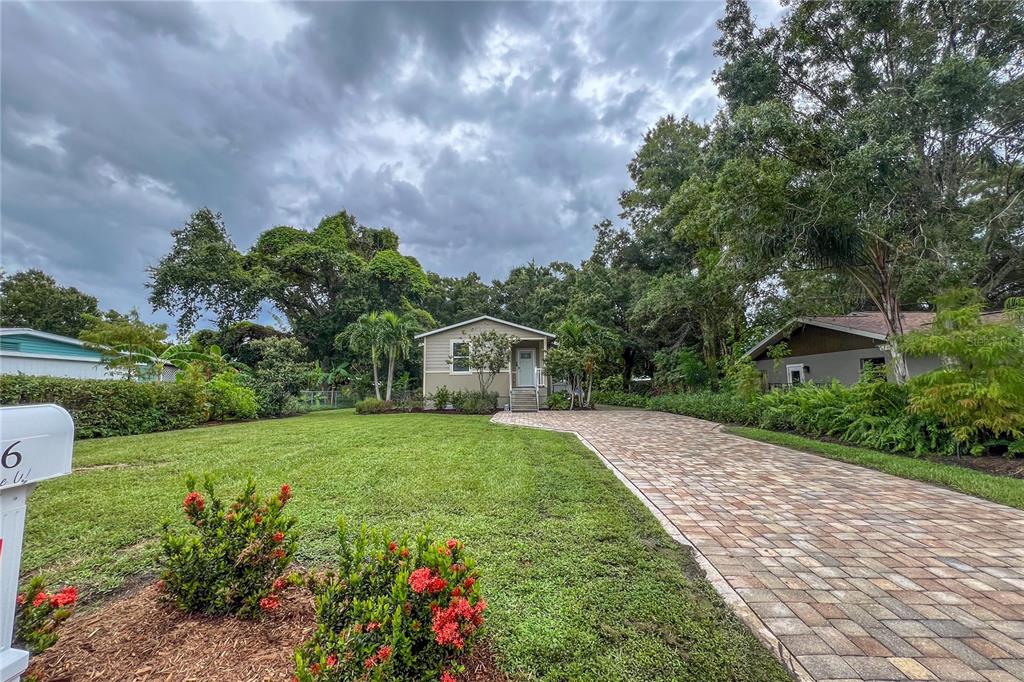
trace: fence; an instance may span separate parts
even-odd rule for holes
[[[306,390],[300,392],[299,399],[302,404],[310,410],[337,409],[351,407],[356,403],[357,399],[350,391],[344,390]]]

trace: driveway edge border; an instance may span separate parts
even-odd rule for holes
[[[733,611],[773,653],[787,671],[801,682],[815,682],[813,678],[786,647],[768,628],[731,586],[725,578],[700,551],[643,492],[637,487],[609,460],[602,454],[600,450],[579,433],[573,430],[549,428],[518,424],[511,424],[495,421],[492,416],[491,423],[503,426],[517,428],[530,428],[570,434],[574,435],[582,444],[595,454],[626,488],[639,498],[668,534],[678,543],[690,549],[696,561],[716,591]]]

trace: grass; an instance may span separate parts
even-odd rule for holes
[[[774,658],[731,613],[704,578],[687,551],[669,538],[642,504],[593,455],[569,435],[494,425],[485,417],[418,415],[356,416],[349,411],[331,411],[295,418],[81,442],[76,445],[73,475],[41,484],[30,500],[23,570],[42,573],[54,583],[75,582],[96,600],[155,570],[160,521],[180,514],[185,474],[210,472],[224,495],[232,494],[251,476],[265,491],[290,482],[296,496],[290,506],[304,535],[298,561],[307,566],[329,564],[337,549],[335,530],[337,516],[410,533],[428,524],[438,537],[458,536],[478,558],[489,608],[490,634],[501,665],[515,680],[788,680]]]
[[[725,428],[726,432],[754,440],[770,443],[820,455],[833,459],[874,469],[900,477],[935,484],[970,495],[1020,509],[1024,509],[1024,480],[995,476],[971,469],[900,455],[821,441],[796,435],[748,427],[732,426]]]

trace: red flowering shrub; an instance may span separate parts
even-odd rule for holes
[[[76,604],[78,596],[77,589],[71,585],[53,593],[45,592],[43,579],[37,576],[31,580],[26,589],[16,596],[16,610],[15,643],[24,647],[33,654],[38,654],[50,647],[58,640],[57,627],[70,616]]]
[[[310,585],[316,597],[317,631],[296,653],[296,681],[346,682],[352,680],[423,680],[453,682],[462,670],[461,662],[480,635],[486,604],[480,594],[475,564],[457,539],[435,544],[424,534],[411,543],[408,537],[395,540],[382,532],[368,531],[365,527],[355,534],[349,534],[343,520],[340,527],[341,556],[337,572],[310,578]]]
[[[187,484],[188,492],[182,502],[184,514],[190,525],[184,532],[176,532],[165,521],[162,542],[162,589],[183,611],[213,614],[235,613],[251,617],[278,608],[281,598],[276,595],[288,585],[284,573],[292,561],[298,542],[297,533],[293,530],[295,518],[283,516],[283,510],[293,493],[287,483],[275,494],[267,498],[260,498],[251,480],[233,503],[227,506],[217,497],[209,479],[204,483],[203,492],[197,491],[195,478],[189,477]]]

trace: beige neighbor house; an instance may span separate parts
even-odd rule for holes
[[[891,366],[892,358],[887,349],[887,328],[882,314],[877,312],[858,312],[842,316],[810,317],[796,318],[764,339],[747,353],[761,372],[763,381],[768,388],[787,387],[810,381],[821,384],[837,380],[845,385],[855,383],[866,365]],[[934,321],[935,314],[931,312],[906,312],[901,315],[904,332],[928,329]],[[942,364],[939,357],[907,357],[909,376],[916,376],[937,368]],[[784,357],[776,359],[769,356],[769,350],[781,342],[786,342],[789,353]],[[985,313],[981,319],[1002,320],[1002,313]]]
[[[454,392],[459,390],[479,391],[478,374],[468,366],[466,354],[470,337],[485,331],[494,331],[515,337],[507,367],[496,375],[490,389],[498,394],[498,407],[522,411],[537,411],[548,395],[550,381],[545,371],[545,359],[547,351],[555,338],[553,334],[489,316],[482,316],[420,334],[414,337],[422,343],[423,361],[423,397],[428,400],[438,388],[444,386]]]

